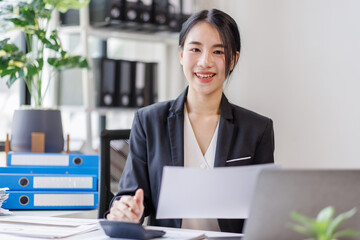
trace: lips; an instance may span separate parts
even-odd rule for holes
[[[195,75],[199,80],[200,82],[205,83],[209,82],[213,79],[216,74],[211,72],[196,72]]]

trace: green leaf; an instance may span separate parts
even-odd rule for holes
[[[0,41],[0,50],[4,49],[7,44],[7,43],[10,39],[11,38],[6,38]]]
[[[11,87],[18,78],[14,75],[16,74],[11,74],[9,79],[6,83],[9,89]]]
[[[36,59],[34,63],[37,68],[42,69],[43,68],[44,60],[41,58],[37,58],[39,59]]]
[[[314,232],[316,232],[318,236],[325,235],[323,236],[327,236],[326,233],[327,227],[328,227],[330,222],[328,221],[315,221],[313,225],[312,223],[312,228]]]
[[[334,234],[336,230],[345,220],[350,218],[356,214],[357,210],[358,209],[354,208],[337,216],[330,224],[328,230],[329,234]]]
[[[53,66],[56,67],[57,67],[58,63],[60,60],[58,58],[52,57],[53,58],[48,58],[48,63]]]
[[[42,29],[38,29],[40,30],[35,30],[34,32],[36,36],[37,36],[39,40],[43,42],[45,44],[50,42],[46,37],[46,31]]]
[[[334,234],[333,237],[333,238],[348,237],[356,237],[360,236],[360,232],[353,229],[347,229],[340,231]]]
[[[55,7],[47,6],[46,3],[42,0],[32,0],[32,2],[28,5],[30,6],[34,9],[38,18],[41,18],[49,20],[51,18],[51,14],[54,8]]]
[[[334,219],[333,218],[335,211],[333,207],[329,206],[321,210],[318,215],[316,219],[312,219],[304,216],[296,212],[291,212],[291,217],[296,221],[300,223],[296,225],[294,224],[291,225],[292,229],[295,231],[306,235],[312,239],[321,240],[330,240],[341,237],[355,237],[360,236],[360,232],[353,229],[347,229],[340,231],[336,232],[337,229],[345,220],[354,216],[357,210],[356,207],[350,210],[339,215]]]
[[[50,49],[55,50],[53,51],[59,52],[59,51],[61,48],[60,42],[58,36],[57,37],[57,32],[55,29],[50,35],[48,39],[46,39],[45,46]]]
[[[5,45],[3,49],[4,51],[10,54],[11,54],[18,51],[20,49],[14,44],[10,43],[9,45],[9,43]]]
[[[13,74],[15,77],[15,73],[19,70],[15,68],[7,68],[9,69],[5,69],[2,71],[0,76],[3,77],[8,75],[12,76]]]
[[[301,234],[303,234],[309,236],[315,236],[314,232],[310,229],[305,226],[298,225],[292,224],[289,226],[295,231]]]
[[[37,59],[35,60],[31,63],[32,62],[28,62],[25,64],[25,68],[27,68],[27,72],[28,71],[26,75],[29,77],[33,76],[37,74],[42,70],[43,66],[43,60],[41,59]]]
[[[36,23],[36,14],[33,8],[22,8],[21,11],[21,15],[26,23],[28,24],[26,25],[35,25]]]
[[[62,13],[64,13],[68,11],[70,9],[79,9],[86,5],[91,1],[89,0],[44,0],[44,2],[55,7],[56,9]]]
[[[57,58],[56,57],[48,58],[48,63],[56,68],[60,68],[58,69],[61,70],[71,68],[88,68],[88,64],[86,59],[80,56],[68,56],[64,58],[61,57]]]
[[[80,61],[79,66],[81,68],[88,68],[89,69],[90,68],[88,63],[86,59],[82,59],[84,60]]]
[[[314,219],[309,218],[299,213],[294,211],[294,212],[291,213],[291,218],[301,223],[309,225],[313,223],[311,222],[314,222]]]
[[[24,68],[23,68],[19,69],[19,71],[17,73],[17,78],[22,78],[26,75],[25,74]]]
[[[8,20],[6,21],[12,22],[15,26],[22,27],[22,28],[28,25],[28,23],[26,21],[19,18],[9,18],[5,20]]]
[[[330,206],[329,206],[325,208],[320,211],[318,215],[316,220],[319,221],[328,221],[328,222],[333,218],[335,210],[334,211],[334,207]]]

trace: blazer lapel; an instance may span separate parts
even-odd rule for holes
[[[224,94],[223,93],[222,99],[220,105],[220,120],[219,125],[218,134],[215,157],[215,161],[214,166],[217,167],[221,167],[225,166],[229,151],[232,146],[231,146],[233,134],[234,126],[232,113],[231,109],[231,105],[228,101]]]
[[[172,162],[173,166],[184,166],[184,103],[186,99],[188,87],[183,92],[174,102],[170,109],[170,113],[168,119],[167,119],[171,150]]]
[[[168,127],[170,142],[171,150],[172,162],[173,166],[184,166],[184,157],[183,130],[183,121],[181,117],[176,115],[174,115],[168,118]]]

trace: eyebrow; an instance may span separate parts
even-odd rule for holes
[[[203,45],[202,44],[202,43],[197,41],[192,41],[187,44]],[[225,48],[223,44],[215,44],[211,47],[218,47]]]

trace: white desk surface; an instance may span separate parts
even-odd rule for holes
[[[67,211],[59,210],[57,211],[13,211],[14,215],[23,216],[41,216],[64,217],[77,218],[80,216],[85,216],[85,218],[94,218],[91,216],[97,216],[97,210],[89,210],[71,211]],[[196,235],[204,234],[209,237],[238,237],[242,236],[242,234],[207,231],[184,229],[168,228],[162,227],[148,226],[145,228],[151,229],[162,230],[167,231],[192,232]],[[65,238],[64,239],[74,240],[74,239],[78,240],[82,239],[91,240],[107,240],[116,239],[106,236],[104,232],[99,225],[99,229],[98,230]],[[0,234],[0,239],[13,240],[27,239],[31,240],[38,239],[45,239],[43,238],[29,238],[4,234]]]

